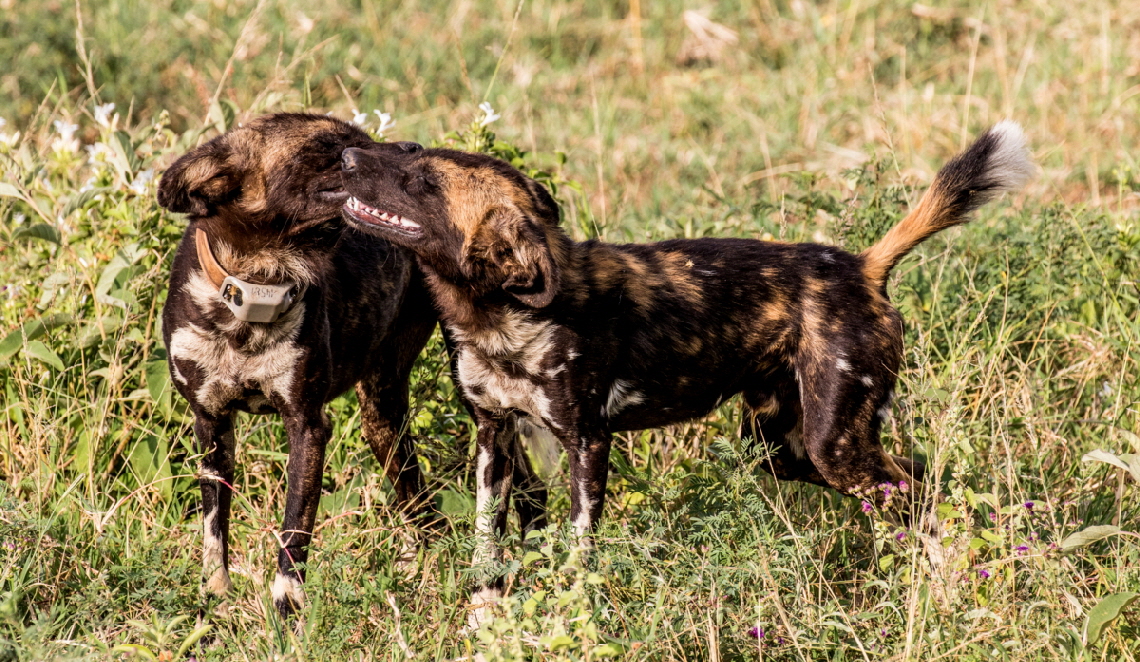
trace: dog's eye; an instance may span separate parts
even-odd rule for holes
[[[405,189],[408,193],[415,194],[425,193],[431,191],[436,187],[434,183],[425,173],[419,173],[411,176],[406,182]]]

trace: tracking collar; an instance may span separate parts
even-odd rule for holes
[[[249,283],[227,273],[217,261],[211,250],[206,232],[198,227],[195,239],[198,259],[208,279],[219,291],[221,299],[237,319],[245,322],[264,323],[273,323],[283,314],[300,295],[302,288],[297,283],[267,284]]]

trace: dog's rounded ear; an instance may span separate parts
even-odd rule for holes
[[[240,189],[240,182],[227,163],[225,148],[215,140],[197,148],[179,158],[163,175],[158,188],[157,197],[159,204],[170,211],[196,216],[206,216],[214,213],[217,205],[232,199]]]
[[[557,293],[560,283],[560,271],[554,259],[544,233],[531,222],[523,222],[513,244],[513,256],[504,267],[507,277],[503,283],[502,288],[523,303],[534,308],[542,308],[550,304]]]
[[[552,195],[542,184],[531,178],[527,177],[526,180],[528,189],[532,199],[536,213],[545,221],[552,225],[558,225],[560,216],[560,211],[558,206]]]

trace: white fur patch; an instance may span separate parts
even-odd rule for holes
[[[607,402],[602,413],[609,417],[615,416],[622,410],[628,407],[644,402],[644,395],[639,392],[632,390],[632,385],[629,381],[619,379],[614,381],[608,393]]]
[[[841,358],[836,361],[836,367],[839,371],[846,372],[850,371],[851,367],[849,363],[844,359]]]
[[[863,384],[868,387],[873,386],[873,378],[868,375],[863,375],[860,379]]]
[[[232,332],[245,323],[233,318],[213,333],[192,323],[175,330],[171,337],[170,350],[171,358],[195,362],[206,376],[195,394],[197,402],[211,413],[219,413],[229,402],[244,397],[246,385],[255,385],[266,395],[279,397],[288,403],[297,363],[304,351],[295,343],[304,315],[304,303],[296,303],[276,323],[250,325],[252,333],[249,341],[245,346],[235,349],[230,342]],[[212,308],[217,292],[204,278],[196,273],[186,286],[195,302],[206,311]]]
[[[206,577],[205,587],[214,595],[225,595],[233,586],[223,560],[223,541],[213,534],[214,524],[218,513],[215,509],[207,515],[203,524],[204,541],[203,552],[203,570]]]
[[[293,577],[278,572],[272,585],[271,592],[273,598],[276,603],[282,603],[288,599],[299,608],[304,606],[305,602],[304,592],[300,581]]]
[[[482,587],[473,592],[470,602],[471,609],[469,613],[467,626],[470,631],[476,631],[481,624],[490,620],[493,612],[493,607],[503,596],[503,590],[489,587]]]
[[[1020,190],[1034,173],[1035,169],[1029,154],[1024,133],[1019,124],[1010,120],[1002,120],[987,131],[998,139],[997,148],[990,154],[986,167],[991,178],[999,183],[1000,190],[993,192],[990,197],[995,197],[1001,190],[1008,191]]]
[[[490,411],[519,410],[541,421],[546,425],[558,427],[551,419],[550,400],[543,389],[528,378],[515,378],[505,374],[490,361],[480,356],[475,350],[464,348],[460,352],[457,364],[460,381],[468,398],[477,405]],[[476,394],[473,387],[481,389],[481,393]]]

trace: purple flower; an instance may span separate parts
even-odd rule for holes
[[[898,486],[900,491],[904,493],[908,491],[909,487],[907,482],[905,480],[901,481]]]
[[[862,509],[864,513],[868,513],[872,512],[873,508],[872,503],[865,501],[862,504]]]
[[[758,626],[754,626],[749,629],[747,633],[750,637],[758,639],[764,638],[765,634],[764,630]]]
[[[901,531],[896,534],[896,540],[901,541],[905,540],[907,534],[906,531]]]
[[[1014,548],[1016,552],[1020,555],[1025,554],[1030,548],[1026,545],[1019,545]]]
[[[986,569],[979,569],[978,571],[978,575],[983,579],[988,579],[992,576],[991,575]]]
[[[1034,503],[1032,501],[1028,501],[1023,504],[1026,509],[1030,511],[1032,511],[1034,507]]]
[[[997,520],[997,516],[996,512],[991,511],[988,515],[989,518],[991,522],[996,522]]]

